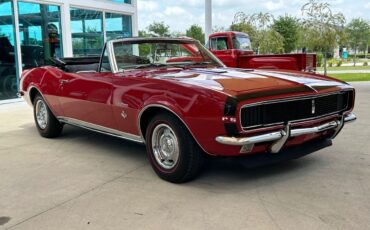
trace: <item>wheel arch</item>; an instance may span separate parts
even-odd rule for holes
[[[29,93],[29,99],[32,105],[33,103],[35,98],[37,94],[40,94],[43,98],[42,92],[41,94],[40,90],[38,90],[35,86],[31,86],[29,90],[28,89]]]
[[[167,106],[160,104],[151,104],[146,106],[139,112],[138,119],[138,125],[139,131],[141,138],[145,141],[146,130],[149,124],[150,120],[150,118],[160,113],[168,113],[175,116],[186,128],[189,132],[192,137],[196,142],[201,149],[206,153],[209,154],[203,147],[199,142],[189,127],[186,123],[180,116],[179,114],[172,109]]]

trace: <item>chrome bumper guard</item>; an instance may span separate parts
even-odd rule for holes
[[[322,132],[327,130],[334,129],[335,132],[331,138],[335,138],[339,133],[343,127],[345,123],[353,122],[357,119],[353,112],[344,116],[343,115],[341,120],[332,121],[315,127],[307,128],[295,129],[291,129],[290,124],[289,124],[282,130],[265,134],[250,137],[238,138],[234,137],[220,136],[216,137],[216,141],[221,144],[236,146],[243,146],[240,152],[243,153],[250,152],[253,148],[254,144],[265,142],[273,142],[269,150],[273,153],[278,153],[282,148],[290,137],[297,137],[303,135],[312,134]]]

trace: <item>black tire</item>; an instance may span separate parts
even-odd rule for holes
[[[162,113],[155,116],[150,122],[147,128],[146,135],[146,145],[148,157],[152,167],[159,177],[167,181],[175,183],[182,183],[190,181],[200,174],[203,167],[204,158],[204,154],[185,126],[183,124],[177,117],[167,113]],[[155,151],[158,153],[155,149],[159,149],[152,146],[153,138],[156,140],[156,135],[153,133],[159,133],[155,130],[162,128],[168,129],[169,126],[170,134],[176,137],[178,148],[178,157],[177,159],[170,168],[166,168],[162,165],[166,163],[164,159],[161,166],[161,164],[156,156]],[[172,147],[168,147],[168,150]]]
[[[53,114],[49,108],[43,97],[39,94],[37,94],[33,102],[34,119],[38,131],[41,136],[47,138],[54,138],[60,136],[61,133],[63,128],[63,124],[60,123]],[[39,124],[36,113],[37,109],[37,106],[42,106],[42,103],[45,107],[46,111],[47,114],[45,119],[44,120],[46,121],[43,125]]]

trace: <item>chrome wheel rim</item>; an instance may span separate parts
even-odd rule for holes
[[[156,161],[162,168],[167,169],[171,169],[175,167],[178,161],[179,157],[179,145],[178,140],[174,132],[171,127],[165,124],[159,124],[154,128],[152,136],[152,148],[154,156]]]
[[[41,129],[45,129],[47,125],[48,115],[47,107],[44,101],[40,100],[38,100],[35,107],[36,111],[36,118],[38,125],[40,128]]]

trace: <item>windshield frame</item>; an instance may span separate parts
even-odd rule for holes
[[[188,44],[192,44],[196,45],[198,49],[208,56],[213,62],[218,65],[218,68],[225,68],[226,66],[212,53],[206,48],[198,41],[193,39],[181,38],[124,38],[126,39],[121,39],[111,40],[107,42],[106,47],[108,55],[109,60],[111,64],[112,69],[112,73],[121,73],[125,71],[126,70],[132,70],[130,69],[119,69],[117,63],[114,49],[114,45],[117,43],[135,44],[152,43],[171,43]],[[168,64],[169,67],[171,67],[171,64]],[[151,68],[155,68],[157,67],[153,67]],[[131,68],[134,69],[136,68]]]

